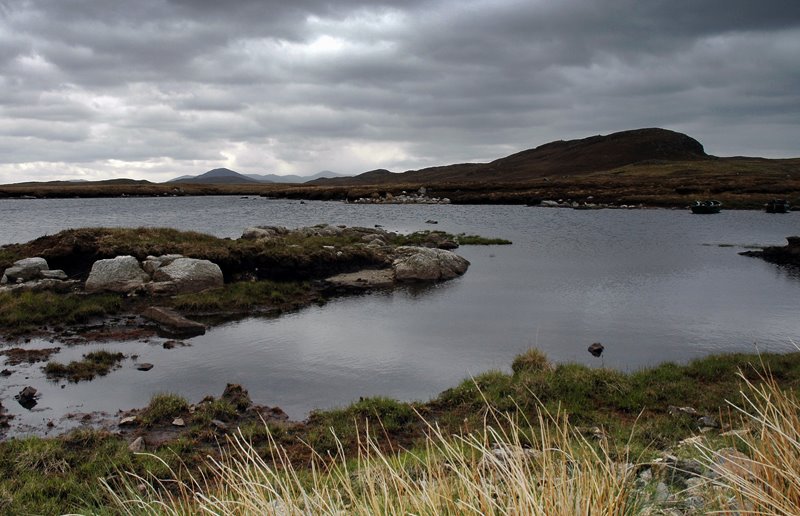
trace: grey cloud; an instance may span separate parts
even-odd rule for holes
[[[227,2],[199,0],[34,0],[0,3],[0,128],[3,135],[2,164],[35,162],[80,163],[81,170],[109,171],[103,160],[127,160],[138,174],[144,161],[161,175],[171,166],[179,169],[197,161],[212,164],[224,154],[251,168],[277,167],[286,172],[309,173],[336,165],[355,173],[358,167],[404,169],[460,161],[488,159],[553,140],[645,126],[664,126],[697,136],[710,152],[783,156],[800,154],[793,142],[800,141],[800,71],[795,63],[800,51],[800,3],[793,1],[705,0],[492,1],[304,0],[293,2],[242,0]]]

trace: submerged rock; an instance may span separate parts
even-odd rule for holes
[[[156,322],[163,331],[171,335],[183,336],[203,335],[207,328],[202,324],[188,319],[182,316],[170,308],[162,307],[150,307],[142,313],[142,317]]]
[[[150,276],[141,268],[137,259],[132,256],[118,256],[113,259],[98,260],[93,265],[85,286],[86,290],[90,292],[107,291],[127,293],[140,288],[150,280]]]

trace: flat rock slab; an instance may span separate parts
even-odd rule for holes
[[[163,331],[172,335],[187,336],[201,335],[205,333],[206,329],[205,325],[198,322],[187,319],[170,308],[162,307],[150,307],[142,313],[142,317],[156,322]]]
[[[393,286],[395,282],[394,271],[391,269],[383,269],[379,270],[364,270],[352,273],[346,273],[340,274],[327,278],[326,282],[335,287],[355,289],[386,288]]]

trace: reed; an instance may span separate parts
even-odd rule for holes
[[[132,475],[118,485],[105,484],[118,511],[124,514],[380,514],[464,514],[619,515],[636,513],[637,500],[633,486],[633,468],[625,461],[617,463],[606,442],[590,442],[574,429],[561,413],[551,414],[540,406],[532,424],[488,409],[482,430],[451,436],[430,422],[424,444],[411,450],[384,450],[366,427],[359,435],[359,447],[355,459],[347,456],[340,442],[336,452],[326,455],[314,453],[310,464],[296,467],[286,449],[270,438],[267,456],[258,453],[241,432],[231,437],[219,459],[208,458],[211,473],[195,477],[175,471],[171,481]]]

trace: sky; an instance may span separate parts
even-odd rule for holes
[[[124,177],[160,181],[224,166],[243,173],[311,174],[324,170],[350,175],[381,167],[397,171],[462,162],[488,161],[555,140],[579,138],[644,127],[665,127],[697,138],[711,155],[800,157],[800,0],[335,0],[0,0],[0,183],[70,179],[98,180]]]

